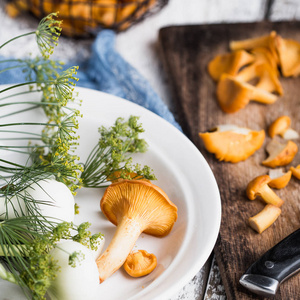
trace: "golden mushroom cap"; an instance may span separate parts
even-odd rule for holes
[[[221,161],[225,161],[235,163],[245,160],[261,147],[264,141],[265,135],[264,130],[256,131],[248,129],[245,129],[245,133],[240,133],[233,130],[208,132],[204,133],[199,133],[200,138],[203,140],[205,148],[211,153],[215,154],[216,158]]]
[[[284,143],[281,143],[276,140],[273,140],[268,144],[266,149],[269,154],[268,158],[262,162],[263,165],[268,167],[275,168],[275,167],[288,165],[294,158],[298,151],[298,147],[297,144],[290,140]]]
[[[282,37],[278,36],[277,36],[275,42],[276,40],[276,46],[279,57],[281,71],[283,75],[283,76],[287,77],[291,76],[295,76],[299,75],[300,57],[300,43],[294,40],[288,39],[283,39]]]
[[[259,176],[250,181],[247,187],[246,192],[247,196],[250,200],[254,200],[259,194],[260,196],[260,190],[264,188],[271,180],[272,179],[268,176],[270,175],[263,175]]]
[[[234,52],[218,55],[208,63],[208,71],[211,77],[216,81],[218,81],[223,73],[225,73],[233,76],[237,74],[240,69],[241,68],[246,65],[250,63],[254,60],[254,56],[243,50],[239,50]]]
[[[227,113],[233,113],[245,107],[249,102],[253,93],[248,84],[242,82],[227,74],[223,74],[220,79],[217,86],[217,99],[220,106],[223,111]]]
[[[170,232],[177,218],[177,209],[176,205],[172,203],[165,192],[160,188],[152,183],[141,180],[123,180],[111,184],[106,190],[100,202],[100,206],[102,211],[109,221],[116,225],[125,217],[127,218],[134,219],[141,224],[142,232],[156,236],[165,236]]]
[[[269,175],[271,179],[271,180],[268,185],[272,188],[281,189],[285,187],[286,187],[290,180],[292,175],[292,171],[290,170],[284,173],[281,169],[273,169],[269,171]]]
[[[276,135],[280,135],[282,136],[286,130],[290,127],[291,121],[290,117],[288,116],[282,116],[273,121],[269,127],[268,132],[271,138],[272,136],[272,138]]]
[[[147,251],[143,250],[138,250],[137,252],[133,252],[129,254],[123,266],[125,270],[130,276],[135,277],[139,277],[147,275],[153,271],[157,265],[157,260],[155,255],[153,254],[149,254]]]
[[[290,169],[291,171],[293,176],[300,180],[300,164],[295,167],[291,167]]]

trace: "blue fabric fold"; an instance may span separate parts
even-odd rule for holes
[[[90,57],[87,61],[77,62],[68,62],[67,65],[79,65],[79,70],[77,76],[79,79],[77,86],[85,87],[94,89],[120,97],[142,106],[160,116],[172,124],[181,131],[180,125],[175,121],[174,117],[162,100],[153,89],[148,82],[140,73],[121,57],[121,56],[115,49],[115,40],[116,34],[110,30],[102,30],[97,36],[92,46],[92,52]],[[19,69],[12,69],[0,74],[0,84],[23,82],[24,76]],[[12,63],[0,63],[0,70],[12,66]]]

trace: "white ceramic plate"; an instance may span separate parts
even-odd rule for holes
[[[206,161],[198,150],[180,131],[160,117],[142,107],[120,98],[89,89],[78,88],[79,96],[84,101],[80,109],[84,116],[80,121],[79,134],[81,138],[78,153],[83,162],[99,138],[98,129],[101,125],[111,126],[118,117],[127,118],[131,115],[139,116],[145,130],[143,136],[149,145],[148,153],[134,155],[134,161],[151,166],[158,179],[155,183],[165,191],[178,208],[178,219],[169,235],[163,238],[159,238],[142,234],[136,244],[136,249],[143,249],[156,255],[158,263],[157,268],[147,276],[139,278],[131,278],[121,269],[114,274],[99,286],[99,299],[113,300],[126,299],[152,299],[168,299],[193,278],[207,260],[215,244],[219,230],[221,215],[221,206],[218,188],[213,175]],[[105,219],[100,210],[99,204],[104,189],[81,189],[76,197],[81,213],[77,216],[76,223],[87,221],[92,223],[91,232],[102,232],[106,238],[106,247],[110,241],[115,230],[115,226]],[[9,299],[20,299],[20,292],[7,282],[0,281],[0,300]]]

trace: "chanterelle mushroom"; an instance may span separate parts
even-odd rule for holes
[[[245,68],[239,73],[237,74],[236,79],[247,82],[256,78],[260,79],[259,80],[255,85],[256,88],[262,89],[268,92],[273,93],[271,92],[276,92],[280,95],[283,95],[283,90],[281,84],[279,80],[276,71],[269,64],[265,63],[254,62],[254,63],[250,65]]]
[[[249,224],[253,229],[259,233],[261,233],[273,224],[279,216],[281,212],[280,208],[271,204],[267,204],[261,212],[260,212],[256,215],[248,219],[249,223]]]
[[[105,252],[97,259],[97,263],[99,271],[100,282],[102,282],[108,277],[121,267],[134,246],[136,241],[142,232],[152,235],[161,237],[167,235],[171,230],[177,218],[177,208],[169,199],[165,192],[154,184],[145,181],[137,180],[124,180],[112,184],[107,188],[100,202],[101,209],[104,214],[117,228],[113,238]]]
[[[291,120],[289,116],[282,116],[278,118],[269,126],[268,132],[271,138],[272,136],[272,139],[275,135],[279,135],[285,139],[295,139],[299,138],[299,134],[294,130],[290,128]]]
[[[286,187],[290,180],[292,175],[292,171],[290,170],[284,173],[282,169],[272,169],[269,171],[269,175],[271,179],[271,180],[268,184],[270,187],[278,189],[282,189],[282,188]]]
[[[270,188],[268,184],[271,180],[272,179],[268,176],[270,175],[262,175],[255,178],[251,181],[249,183],[246,190],[247,197],[251,200],[257,199],[255,198],[259,196],[268,204],[271,204],[279,207],[285,202],[280,198],[279,198],[275,192]]]
[[[278,35],[275,31],[273,31],[268,35],[237,41],[231,41],[229,45],[230,49],[235,51],[238,50],[250,50],[255,48],[262,47],[267,48],[272,54],[276,62],[277,63],[279,59],[277,53],[276,48],[276,44],[275,40]]]
[[[218,55],[212,60],[209,62],[208,67],[208,71],[211,77],[216,81],[218,81],[223,73],[226,73],[230,75],[236,75],[240,69],[242,67],[250,63],[254,60],[254,56],[250,54],[243,50],[239,50],[231,53],[229,53]]]
[[[221,161],[226,161],[234,163],[245,160],[250,156],[257,150],[262,146],[265,136],[264,130],[256,131],[246,128],[239,127],[235,125],[228,124],[226,125],[221,125],[217,126],[215,130],[211,132],[199,133],[200,138],[203,140],[205,147],[209,152],[214,153],[217,159]]]
[[[139,277],[147,275],[151,273],[155,268],[157,264],[157,260],[155,255],[151,254],[144,250],[138,250],[137,252],[133,252],[129,254],[123,266],[125,270],[130,276],[135,277]]]
[[[290,140],[285,142],[286,143],[281,143],[274,139],[268,144],[266,149],[269,154],[268,158],[262,162],[263,165],[268,167],[275,168],[275,167],[288,165],[294,158],[297,153],[298,149],[298,147],[294,142]]]
[[[276,45],[279,56],[281,71],[283,75],[283,76],[287,77],[292,76],[298,76],[300,73],[300,43],[294,40],[283,39],[282,37],[278,36],[276,38]]]
[[[300,164],[295,167],[291,167],[290,169],[291,171],[293,176],[300,180]]]
[[[226,74],[223,74],[217,86],[217,96],[218,102],[222,110],[227,113],[233,113],[245,107],[249,102],[251,100],[266,104],[271,104],[275,102],[278,97],[271,93],[264,90],[251,85]]]

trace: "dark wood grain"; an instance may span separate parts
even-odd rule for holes
[[[257,130],[266,129],[275,118],[285,114],[291,116],[293,128],[300,132],[300,78],[281,78],[285,96],[280,97],[277,102],[271,105],[264,105],[252,102],[245,108],[233,114],[227,114],[222,112],[217,103],[215,95],[216,85],[209,76],[207,72],[207,64],[215,55],[229,51],[228,47],[229,41],[248,38],[268,34],[271,30],[275,30],[285,38],[292,38],[300,41],[300,24],[296,22],[283,22],[277,23],[228,24],[210,25],[197,25],[170,27],[161,29],[159,39],[166,73],[172,86],[177,115],[184,131],[199,149],[207,160],[216,178],[220,191],[222,203],[222,219],[220,233],[214,250],[228,299],[259,299],[259,297],[249,292],[238,284],[239,279],[246,269],[267,250],[300,226],[300,182],[293,178],[287,187],[276,192],[285,202],[282,208],[282,212],[275,224],[261,234],[255,233],[247,224],[247,219],[257,213],[263,208],[263,204],[259,200],[249,201],[244,192],[249,181],[259,175],[268,173],[268,169],[260,164],[266,157],[265,147],[270,138],[266,138],[264,146],[246,161],[235,164],[220,162],[216,160],[214,156],[206,151],[198,135],[219,124],[235,124]],[[282,284],[275,299],[299,299],[300,275],[296,275]],[[300,157],[299,152],[291,165],[300,165]]]

